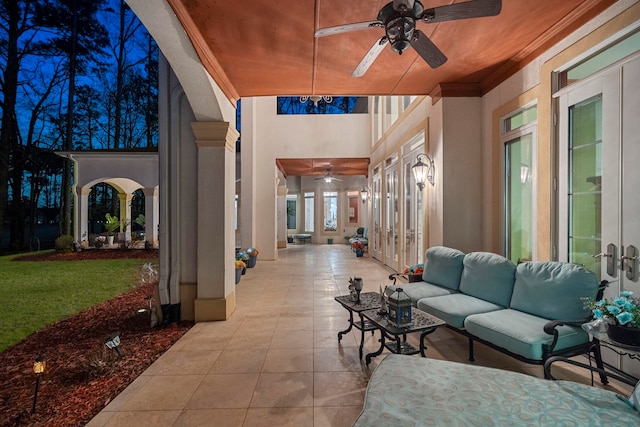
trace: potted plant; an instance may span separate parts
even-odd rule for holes
[[[354,251],[356,252],[356,256],[358,257],[362,257],[364,252],[365,248],[364,242],[360,241],[354,241],[351,246]]]
[[[404,272],[407,276],[409,282],[417,282],[422,280],[422,276],[424,269],[424,264],[420,263],[419,263],[406,268],[405,268]]]
[[[249,259],[249,255],[244,251],[238,251],[236,255],[236,260],[241,261],[243,262],[241,275],[242,274],[243,275],[246,273],[247,263]]]
[[[247,268],[251,268],[255,267],[257,260],[257,256],[259,252],[257,248],[249,247],[246,252],[249,257],[246,263],[247,264]]]
[[[105,217],[106,221],[104,226],[107,231],[108,235],[108,242],[109,246],[113,245],[114,238],[114,234],[120,227],[120,222],[117,216],[113,216],[109,213],[106,213]]]
[[[622,290],[619,296],[610,300],[606,298],[596,301],[592,299],[586,299],[586,307],[591,309],[593,318],[597,321],[601,321],[606,325],[607,335],[612,340],[624,344],[635,346],[640,346],[640,299],[632,296],[634,292]]]
[[[237,284],[240,282],[243,271],[246,267],[246,264],[241,260],[236,259],[235,262],[235,284]]]

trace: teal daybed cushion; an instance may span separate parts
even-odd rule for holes
[[[640,415],[614,392],[567,381],[550,381],[514,372],[453,362],[398,355],[388,355],[378,366],[369,380],[363,410],[353,427],[446,426],[600,426],[608,425],[633,426],[640,425]]]

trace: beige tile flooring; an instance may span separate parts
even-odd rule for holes
[[[350,426],[361,410],[368,378],[384,355],[374,359],[368,368],[358,357],[359,331],[353,331],[343,337],[341,345],[337,341],[337,332],[347,327],[347,312],[333,299],[347,292],[349,276],[362,276],[366,291],[377,291],[388,282],[389,269],[369,257],[357,258],[346,245],[294,245],[280,251],[278,261],[259,261],[254,269],[249,269],[237,287],[237,310],[228,321],[198,323],[90,422],[88,426],[315,426]],[[428,357],[467,363],[467,340],[443,327],[428,337]],[[513,370],[541,377],[542,367],[523,364],[482,345],[476,344],[476,364]],[[582,370],[560,370],[565,378],[588,383],[589,379]],[[378,348],[377,336],[367,333],[364,354]]]

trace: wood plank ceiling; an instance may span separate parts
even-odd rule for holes
[[[412,48],[399,55],[387,46],[362,78],[351,77],[351,73],[376,40],[384,34],[384,29],[375,28],[318,38],[313,36],[317,29],[342,24],[375,20],[379,11],[388,0],[168,0],[184,27],[204,65],[232,103],[241,97],[263,96],[339,95],[430,95],[435,99],[448,93],[466,96],[479,96],[489,91],[563,38],[614,3],[616,0],[503,0],[501,13],[497,16],[428,24],[419,22],[416,27],[428,36],[449,59],[445,64],[435,69],[430,68]],[[421,0],[426,9],[460,1],[442,0]]]

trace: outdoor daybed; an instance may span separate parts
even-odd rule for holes
[[[552,355],[572,356],[593,351],[598,367],[602,367],[599,347],[590,345],[589,336],[580,326],[590,315],[589,309],[585,308],[583,298],[596,298],[601,289],[594,273],[579,265],[559,262],[525,262],[516,266],[508,259],[497,254],[485,252],[474,252],[466,254],[458,250],[444,247],[432,247],[427,250],[422,281],[388,287],[387,293],[399,287],[410,297],[414,306],[445,321],[448,327],[469,337],[469,360],[473,360],[473,342],[479,341],[524,362],[542,365]]]
[[[640,426],[640,416],[629,399],[610,391],[568,381],[556,381],[546,380],[515,372],[446,361],[389,354],[377,367],[369,380],[363,410],[353,427],[443,426]]]

